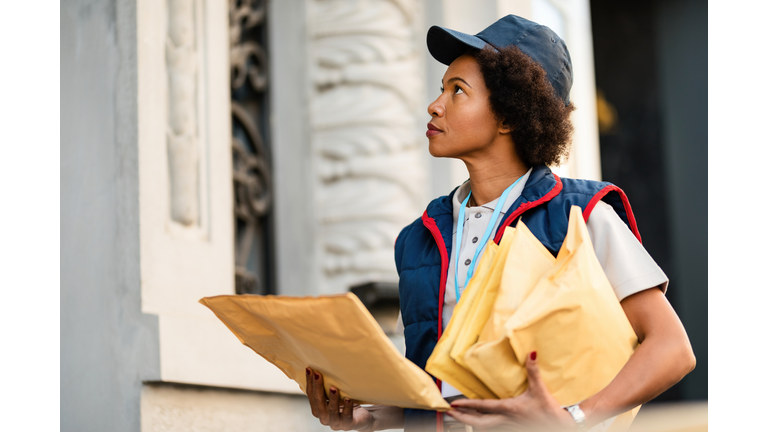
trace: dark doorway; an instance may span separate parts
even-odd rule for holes
[[[600,133],[602,179],[619,185],[628,195],[646,248],[670,279],[668,298],[685,325],[697,358],[697,369],[654,401],[707,399],[707,64],[707,2],[697,0],[672,0],[641,2],[618,2],[611,0],[591,0],[591,9]]]

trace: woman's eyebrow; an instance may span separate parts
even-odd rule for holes
[[[446,82],[449,84],[454,81],[460,81],[467,85],[470,88],[472,88],[472,86],[468,84],[465,80],[459,77],[452,77]]]

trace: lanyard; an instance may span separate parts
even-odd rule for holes
[[[496,222],[510,192],[514,187],[524,176],[521,176],[511,185],[504,191],[499,199],[483,236],[476,250],[473,258],[468,268],[465,283],[465,288],[468,284],[473,275],[478,256],[488,240],[492,232]],[[463,232],[465,209],[471,195],[471,190],[462,203],[459,213],[457,227],[455,261],[455,292],[457,305],[460,298],[458,279],[459,257]]]

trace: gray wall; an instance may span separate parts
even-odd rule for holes
[[[143,315],[140,310],[137,116],[136,85],[136,13],[134,1],[73,1],[62,1],[60,14],[61,36],[61,133],[61,227],[61,344],[60,361],[61,431],[135,431],[140,429],[139,403],[142,381],[159,379],[158,325],[156,317]]]

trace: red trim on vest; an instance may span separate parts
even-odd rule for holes
[[[583,215],[585,222],[588,221],[590,214],[598,202],[610,192],[617,192],[621,199],[625,209],[630,228],[633,233],[642,245],[642,240],[637,226],[635,218],[626,194],[618,186],[610,185],[604,188],[595,195],[590,201],[584,210]]]
[[[422,220],[424,225],[431,233],[437,244],[441,258],[441,272],[439,294],[438,317],[438,341],[442,334],[442,315],[446,281],[449,260],[448,262],[447,249],[445,243],[434,219],[428,216],[426,209],[422,216]]]
[[[448,266],[448,258],[446,245],[438,228],[434,219],[429,217],[426,210],[421,217],[424,225],[432,234],[437,244],[441,258],[441,272],[439,293],[438,318],[438,341],[442,334],[442,316]],[[442,412],[436,411],[436,432],[443,432],[443,417]],[[442,380],[436,379],[437,388],[442,390]]]
[[[527,210],[531,209],[551,200],[561,192],[563,187],[561,179],[553,173],[557,184],[546,194],[541,198],[535,201],[521,204],[505,221],[498,229],[494,241],[498,245],[504,232],[504,228],[511,225],[514,220]]]

